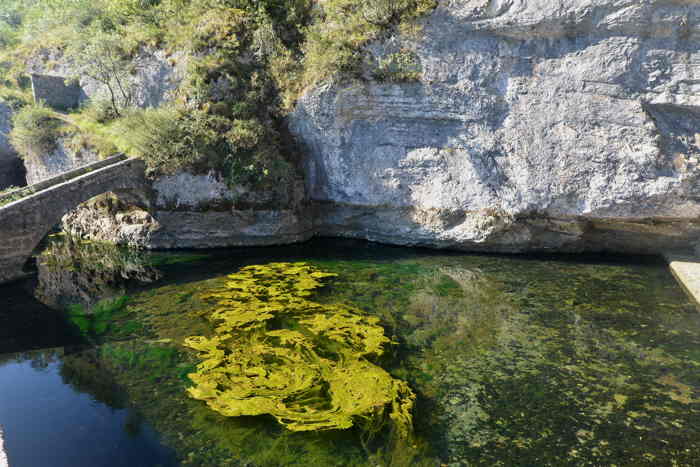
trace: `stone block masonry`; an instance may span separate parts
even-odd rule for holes
[[[33,96],[36,103],[42,102],[51,107],[57,110],[69,110],[78,107],[84,94],[80,84],[76,81],[69,81],[66,77],[32,74],[31,77]]]
[[[0,207],[0,283],[15,280],[24,276],[23,267],[36,246],[52,227],[58,223],[62,216],[82,203],[96,196],[107,192],[126,193],[148,205],[150,192],[145,179],[143,160],[117,158],[107,161],[103,161],[82,168],[69,174],[29,187],[34,193],[24,198]]]
[[[700,258],[693,256],[668,253],[664,255],[669,264],[670,270],[681,286],[700,311]]]

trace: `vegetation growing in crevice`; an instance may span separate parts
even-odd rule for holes
[[[419,81],[422,72],[422,68],[417,54],[410,50],[403,49],[397,52],[392,53],[378,60],[376,68],[373,72],[373,77],[379,81],[402,82]]]
[[[29,86],[25,75],[27,64],[41,62],[40,69],[50,68],[51,60],[71,63],[77,74],[102,84],[105,89],[100,103],[92,103],[78,116],[70,117],[84,133],[96,134],[93,142],[104,157],[117,150],[143,157],[154,175],[185,169],[195,172],[217,171],[229,184],[262,187],[273,191],[283,189],[296,177],[299,153],[288,133],[284,118],[305,88],[332,77],[345,80],[361,78],[364,57],[363,46],[393,30],[417,31],[417,19],[437,6],[436,0],[329,0],[321,3],[311,0],[149,0],[9,0],[0,7],[0,60],[9,64],[0,74],[0,88],[26,95]],[[173,100],[162,109],[134,109],[132,79],[140,56],[155,50],[164,50],[172,63],[186,71]],[[413,69],[401,79],[414,79]]]
[[[225,288],[204,296],[216,302],[216,308],[207,316],[216,326],[213,337],[195,336],[184,340],[187,346],[197,350],[202,361],[189,377],[195,385],[188,391],[193,398],[204,400],[214,410],[226,416],[270,414],[291,431],[306,431],[349,428],[358,422],[370,438],[387,424],[391,425],[392,438],[404,448],[410,446],[412,437],[412,410],[415,396],[407,384],[394,378],[370,361],[383,353],[383,347],[390,342],[376,317],[368,316],[356,308],[338,304],[323,304],[309,300],[313,291],[321,287],[324,279],[335,275],[317,270],[305,263],[271,263],[267,265],[248,266],[229,276]]]

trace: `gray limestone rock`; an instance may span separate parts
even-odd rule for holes
[[[291,129],[310,151],[306,166],[308,191],[316,206],[316,228],[320,234],[358,237],[387,242],[473,250],[508,251],[554,250],[559,251],[604,250],[651,253],[697,243],[700,236],[700,83],[700,2],[688,0],[448,0],[424,21],[420,39],[395,35],[367,47],[368,65],[393,52],[410,53],[420,72],[417,80],[396,82],[385,74],[380,82],[369,65],[362,82],[334,82],[307,89],[291,118]]]
[[[37,157],[28,157],[23,160],[26,171],[26,179],[29,184],[33,184],[61,174],[62,173],[75,169],[99,160],[98,154],[89,147],[75,147],[70,136],[56,140],[55,149],[50,152]]]
[[[242,189],[232,190],[212,174],[198,175],[183,172],[175,175],[156,178],[152,183],[154,202],[148,209],[134,205],[110,195],[98,198],[71,212],[63,218],[64,229],[72,234],[97,240],[149,248],[209,248],[239,246],[255,246],[293,243],[308,240],[313,235],[313,222],[307,210],[303,183],[299,181],[287,190],[283,190],[273,201],[267,199],[268,193],[259,193]]]
[[[185,53],[179,53],[169,54],[162,50],[149,49],[143,48],[133,59],[134,72],[126,86],[132,96],[134,105],[144,108],[151,107],[157,107],[172,98],[172,94],[183,78],[187,65],[187,58]],[[80,102],[97,98],[108,99],[108,91],[105,85],[86,76],[82,75],[80,70],[71,63],[66,61],[57,51],[46,49],[36,55],[28,65],[28,72],[50,76],[61,77],[67,79],[78,79],[82,92]]]
[[[9,465],[7,457],[4,446],[4,434],[2,426],[0,426],[0,467],[8,467]]]

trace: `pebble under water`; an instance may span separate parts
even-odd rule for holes
[[[659,259],[604,256],[521,256],[475,255],[385,246],[350,240],[317,240],[296,246],[183,252],[142,252],[60,237],[52,238],[37,260],[37,278],[0,288],[5,305],[0,310],[0,422],[5,432],[5,445],[11,466],[101,465],[306,466],[700,466],[700,315]],[[225,417],[186,393],[199,360],[182,342],[190,336],[212,336],[213,326],[206,317],[215,305],[203,297],[206,292],[220,289],[242,266],[302,261],[321,271],[337,274],[312,295],[316,303],[349,305],[377,318],[391,342],[374,362],[396,379],[406,382],[417,397],[413,410],[414,436],[410,444],[397,450],[388,427],[369,434],[359,426],[344,430],[290,432],[269,415]],[[52,456],[37,458],[42,449]]]

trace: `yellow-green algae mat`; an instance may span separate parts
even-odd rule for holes
[[[323,286],[322,280],[336,275],[319,271],[305,263],[272,263],[265,265],[248,266],[231,275],[223,288],[203,295],[203,299],[215,301],[216,306],[207,317],[217,326],[213,337],[197,336],[186,338],[185,345],[198,351],[201,359],[196,372],[188,375],[195,385],[187,390],[192,397],[205,401],[210,408],[226,416],[234,416],[271,414],[281,424],[294,431],[345,429],[358,422],[369,428],[380,427],[386,422],[390,422],[394,436],[406,440],[412,436],[412,412],[415,396],[406,382],[393,378],[384,370],[370,361],[383,353],[383,347],[390,342],[376,317],[368,316],[357,308],[340,304],[322,304],[310,300],[313,291]]]

